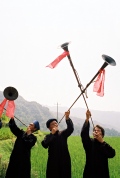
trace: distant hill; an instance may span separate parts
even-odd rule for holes
[[[95,120],[93,120],[94,125],[98,125],[97,124],[102,126],[105,130],[105,135],[108,136],[120,136],[120,132],[115,129],[113,128],[115,127],[110,126],[99,122]],[[75,130],[74,128],[75,132],[74,130],[75,134],[74,132],[75,135],[80,135],[80,132],[82,127],[85,120],[85,116],[84,118],[80,118],[73,116],[72,109],[71,111],[70,118],[71,118],[74,124]],[[60,122],[60,125],[66,125],[64,124],[65,122],[63,117],[64,113],[64,111],[63,113],[63,114],[59,112],[58,117],[59,115],[58,119],[59,121],[63,118],[63,120]],[[93,127],[92,124],[91,119],[90,121],[90,134],[92,134]],[[53,113],[55,116],[57,113],[53,111],[53,108],[52,110],[50,106],[50,110],[54,112]],[[63,110],[66,111],[67,111],[67,107],[66,110]]]
[[[26,101],[23,97],[19,96],[18,97],[15,101],[16,108],[15,111],[15,116],[19,119],[24,123],[27,125],[34,120],[38,120],[40,122],[41,128],[41,129],[45,129],[45,122],[49,119],[47,118],[52,118],[53,116],[51,112],[50,113],[49,108],[45,107],[34,101],[30,102]],[[0,103],[4,98],[3,94],[0,90]],[[17,124],[20,125],[22,124],[20,122],[16,120]]]
[[[111,129],[114,129],[118,131],[119,133],[120,131],[120,112],[110,111],[105,111],[91,110],[92,115],[92,119],[94,123],[95,124],[99,124],[104,127]],[[77,118],[73,121],[77,124],[80,118],[82,119],[82,122],[85,118],[86,109],[82,108],[72,108],[71,111],[71,117],[75,117]],[[59,106],[58,110],[61,115],[61,119],[65,111],[67,111],[68,108],[66,107],[61,107]],[[47,106],[51,111],[56,112],[56,106]],[[60,114],[59,115],[60,117]]]
[[[57,113],[56,111],[56,107],[44,106],[34,101],[29,102],[25,100],[22,96],[18,96],[18,97],[15,101],[16,107],[15,112],[15,116],[27,125],[34,120],[38,120],[40,122],[41,130],[44,131],[48,131],[48,130],[45,125],[47,120],[50,118],[56,118]],[[93,118],[94,124],[98,124],[104,127],[106,132],[106,135],[113,136],[120,136],[118,124],[119,123],[116,117],[114,112],[110,112],[98,111],[92,111]],[[74,135],[79,135],[84,121],[85,119],[85,114],[86,110],[81,108],[73,108],[72,107],[70,116],[73,121],[74,125]],[[63,116],[65,111],[67,111],[68,108],[63,107],[59,107],[58,118],[59,121]],[[66,127],[65,119],[63,119],[59,125],[60,129],[65,129]],[[0,91],[0,103],[4,99],[3,92]],[[118,122],[115,124],[111,124],[111,118],[114,118],[114,122]],[[19,126],[21,126],[21,124],[17,119],[16,121]],[[107,121],[105,122],[109,117],[109,121],[107,124]],[[91,132],[92,130],[92,123],[91,125]],[[119,117],[120,115],[120,113],[116,113],[118,114]],[[101,119],[101,120],[99,119],[100,117]]]

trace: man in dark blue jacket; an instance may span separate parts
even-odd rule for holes
[[[39,123],[38,121],[34,121],[32,124],[31,122],[27,128],[26,132],[22,130],[19,129],[16,124],[14,120],[14,118],[11,118],[9,122],[9,126],[11,131],[17,138],[15,142],[13,150],[11,154],[9,163],[5,178],[30,178],[31,172],[31,163],[30,159],[31,149],[35,144],[37,140],[36,135],[35,137],[32,133],[40,129]]]
[[[111,177],[109,176],[108,159],[109,158],[113,158],[115,155],[115,151],[110,145],[106,143],[103,139],[105,132],[103,128],[101,126],[97,125],[93,128],[93,138],[90,138],[89,134],[89,130],[90,126],[89,119],[91,115],[90,111],[88,110],[87,109],[86,115],[86,119],[82,129],[81,134],[83,146],[85,150],[86,156],[86,162],[83,175],[83,178],[107,178]]]

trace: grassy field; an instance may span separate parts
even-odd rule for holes
[[[68,140],[68,144],[71,157],[72,167],[72,178],[82,178],[83,168],[84,170],[85,159],[85,155],[83,147],[81,142],[81,138],[78,136],[70,136]],[[45,178],[46,167],[47,159],[47,149],[44,149],[41,145],[41,140],[42,140],[44,136],[43,133],[39,133],[37,134],[38,140],[36,144],[32,149],[31,154],[32,173],[32,177],[30,178]],[[10,132],[9,129],[6,129],[6,131],[3,127],[3,131],[1,128],[0,133],[0,178],[4,178],[5,173],[11,152],[14,144],[15,138]],[[119,167],[120,161],[120,137],[109,137],[105,138],[106,143],[107,141],[116,151],[116,156],[113,158],[109,160],[110,178],[120,178],[120,165]]]
[[[72,178],[82,178],[83,168],[84,170],[85,158],[85,153],[81,142],[81,138],[78,136],[70,136],[68,140],[69,149],[71,157],[72,167]],[[39,141],[32,151],[32,170],[34,170],[36,172],[37,178],[45,178],[45,174],[47,157],[47,149],[43,149],[43,148],[39,142],[41,141]],[[109,143],[114,149],[115,147],[116,152],[116,156],[114,158],[110,159],[109,160],[110,177],[113,178],[120,178],[120,165],[119,167],[120,159],[120,152],[119,154],[120,148],[120,137],[108,137],[104,139],[106,140],[105,141]]]

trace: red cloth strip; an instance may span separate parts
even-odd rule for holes
[[[94,92],[97,92],[97,95],[102,97],[103,95],[104,97],[104,88],[105,74],[105,69],[103,69],[103,71],[102,69],[98,75],[97,79],[94,84],[93,89]]]
[[[0,105],[0,118],[1,118],[4,108],[5,105],[7,101],[7,99],[4,99]]]
[[[56,58],[53,62],[46,66],[47,67],[52,68],[52,69],[56,67],[59,62],[65,57],[70,54],[69,53],[68,51],[64,51],[61,55]]]
[[[14,117],[15,105],[14,101],[9,101],[8,99],[8,103],[6,111],[6,116],[8,116],[10,118]]]

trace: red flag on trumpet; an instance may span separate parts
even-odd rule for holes
[[[53,68],[52,69],[56,67],[59,62],[65,57],[70,54],[69,53],[68,51],[64,51],[61,55],[56,58],[53,62],[46,66],[47,67]]]
[[[105,74],[105,69],[103,69],[103,71],[102,69],[98,75],[97,79],[94,84],[93,89],[94,92],[97,92],[97,95],[102,97],[103,95],[104,97],[104,88]]]
[[[6,111],[6,116],[8,116],[10,118],[14,117],[15,105],[14,101],[10,101],[5,98],[0,105],[0,118],[1,118],[4,108],[8,100],[8,103]]]
[[[6,111],[6,116],[10,117],[8,118],[13,118],[14,117],[15,105],[14,101],[9,101],[8,99],[8,103]]]
[[[1,118],[3,111],[7,101],[7,99],[4,99],[0,105],[0,118]]]

